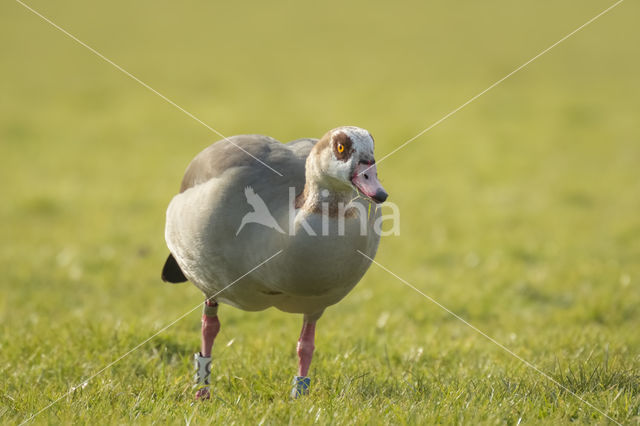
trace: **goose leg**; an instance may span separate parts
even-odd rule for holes
[[[218,305],[215,301],[205,300],[204,310],[202,318],[202,332],[201,351],[194,356],[196,371],[195,377],[197,390],[195,395],[196,399],[210,399],[210,393],[209,389],[211,368],[211,352],[214,341],[220,329],[220,323],[217,315]]]
[[[294,377],[293,388],[291,394],[291,398],[297,398],[302,395],[309,394],[310,378],[307,377],[314,350],[315,330],[316,321],[309,321],[305,316],[300,336],[297,345],[297,352],[299,359],[298,375]]]

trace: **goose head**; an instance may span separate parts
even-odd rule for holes
[[[329,131],[320,139],[311,152],[307,161],[307,181],[313,181],[319,186],[340,193],[355,191],[376,203],[383,203],[389,196],[382,186],[378,178],[374,155],[374,141],[370,133],[366,130],[358,127],[344,126]]]

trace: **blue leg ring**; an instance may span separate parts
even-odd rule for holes
[[[291,398],[296,399],[302,395],[306,395],[309,393],[310,383],[310,378],[303,376],[294,376],[293,387],[291,393]]]

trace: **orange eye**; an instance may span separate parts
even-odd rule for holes
[[[344,146],[342,144],[338,143],[337,146],[337,150],[340,154],[341,153],[344,151]]]

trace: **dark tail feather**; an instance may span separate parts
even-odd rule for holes
[[[175,283],[179,283],[188,281],[184,274],[180,268],[172,254],[169,254],[162,271],[161,277],[164,282]]]

